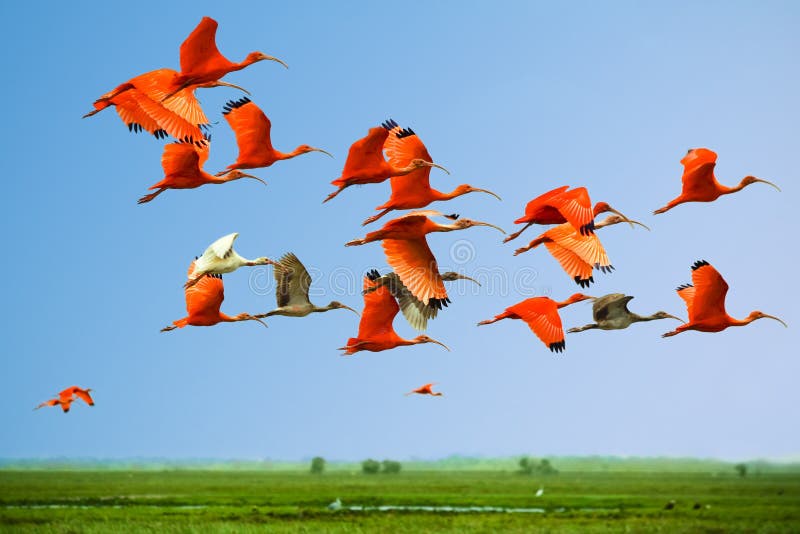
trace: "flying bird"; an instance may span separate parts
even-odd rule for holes
[[[583,235],[588,235],[594,232],[594,218],[601,213],[612,212],[618,215],[628,223],[628,218],[605,202],[597,202],[593,209],[587,189],[583,187],[568,190],[570,186],[562,186],[539,196],[527,203],[525,210],[525,215],[514,221],[515,225],[525,223],[523,228],[505,238],[504,243],[513,240],[529,227],[534,224],[547,225],[569,223]]]
[[[77,398],[81,400],[90,406],[94,406],[94,401],[90,394],[92,390],[91,388],[84,389],[77,386],[71,386],[59,392],[58,397],[62,402],[71,401]]]
[[[34,410],[37,410],[43,407],[51,407],[60,406],[63,412],[65,413],[69,412],[73,399],[63,400],[59,398],[55,398],[44,402],[35,407]]]
[[[653,214],[661,214],[680,204],[687,202],[711,202],[723,195],[734,193],[740,191],[745,187],[754,183],[765,183],[780,191],[779,187],[771,182],[748,175],[736,186],[732,187],[725,186],[717,182],[714,172],[717,156],[715,152],[706,148],[689,149],[687,154],[681,159],[681,163],[684,167],[682,178],[682,190],[681,195],[671,201],[665,206],[654,211]]]
[[[383,152],[388,145],[393,153],[402,152],[405,146],[424,146],[410,127],[402,130],[394,120],[389,119],[377,127],[371,128],[366,136],[353,143],[350,148],[341,175],[330,183],[339,189],[327,196],[323,203],[328,201],[337,196],[342,190],[353,185],[359,185],[371,183],[380,183],[392,177],[406,175],[418,169],[440,168],[449,175],[449,171],[440,165],[433,163],[428,159],[413,158],[403,166],[397,166],[392,161],[386,162]]]
[[[131,132],[140,132],[144,130],[158,138],[171,136],[181,141],[205,144],[203,130],[209,128],[209,122],[194,93],[197,88],[208,88],[224,86],[246,91],[239,86],[219,81],[211,82],[182,90],[177,93],[168,102],[161,102],[177,72],[170,69],[159,69],[135,77],[120,85],[113,90],[103,95],[94,102],[94,109],[82,117],[87,118],[109,107],[115,107],[118,115]]]
[[[366,225],[379,219],[393,210],[402,210],[423,208],[436,201],[446,201],[473,192],[482,192],[493,196],[501,200],[497,194],[489,190],[476,188],[468,184],[459,185],[451,193],[444,193],[432,188],[430,184],[430,178],[431,166],[421,166],[404,175],[393,175],[390,180],[391,188],[391,197],[387,202],[376,208],[380,213],[366,219],[362,225]],[[389,135],[384,145],[389,164],[398,168],[406,168],[415,161],[433,161],[425,146],[418,137],[410,130],[406,130],[412,134],[401,137],[397,135]]]
[[[233,249],[233,245],[239,234],[232,233],[218,239],[209,246],[200,257],[196,259],[193,277],[183,287],[188,288],[194,285],[207,274],[224,274],[232,272],[243,266],[273,265],[277,267],[278,263],[266,257],[261,257],[251,260],[242,257]]]
[[[745,326],[758,319],[767,318],[773,319],[788,327],[786,323],[777,317],[758,311],[751,312],[745,319],[739,320],[728,315],[725,309],[725,300],[729,286],[715,268],[705,260],[699,260],[692,265],[692,284],[683,284],[676,289],[677,293],[684,301],[687,307],[689,319],[687,323],[679,326],[674,330],[666,333],[661,337],[670,337],[688,330],[694,330],[704,332],[719,332],[731,326]]]
[[[288,65],[278,58],[257,51],[249,53],[243,61],[236,63],[229,60],[220,53],[216,44],[216,32],[219,24],[211,17],[203,17],[201,21],[180,46],[180,63],[181,71],[173,80],[168,92],[162,100],[167,100],[176,93],[188,87],[195,86],[217,81],[229,73],[240,70],[250,65],[263,60],[276,61],[288,69]]]
[[[376,241],[381,241],[388,263],[411,293],[425,305],[433,302],[436,307],[447,306],[447,295],[436,260],[427,243],[426,235],[432,232],[447,232],[469,228],[475,226],[485,226],[494,228],[505,234],[501,228],[489,223],[461,218],[456,214],[444,216],[456,222],[452,224],[438,224],[427,217],[432,216],[443,216],[440,212],[430,210],[410,213],[387,222],[381,229],[369,233],[363,238],[350,241],[344,246],[357,246]]]
[[[619,293],[613,293],[594,299],[593,306],[593,318],[595,322],[582,327],[570,328],[567,333],[576,333],[591,329],[613,330],[624,329],[636,322],[649,321],[670,318],[685,322],[681,319],[664,311],[659,311],[649,316],[641,316],[630,311],[626,305],[635,297]]]
[[[401,312],[410,325],[416,330],[423,331],[427,329],[427,321],[437,316],[439,308],[431,303],[425,305],[410,292],[396,273],[390,272],[382,276],[373,269],[372,274],[376,277],[376,285],[363,291],[365,294],[373,291],[380,287],[387,287],[398,302]],[[451,272],[439,273],[443,282],[448,282],[460,279],[469,280],[479,285],[478,281],[465,275],[450,271]]]
[[[477,326],[489,324],[505,319],[522,319],[540,340],[548,347],[551,352],[563,352],[565,348],[564,332],[558,310],[571,304],[593,298],[583,294],[575,293],[566,300],[558,302],[546,297],[535,297],[524,300],[508,308],[502,313],[493,318],[479,322]]]
[[[173,324],[162,329],[161,332],[171,331],[176,328],[182,328],[188,325],[197,326],[211,326],[223,322],[234,322],[250,320],[254,320],[267,327],[259,318],[246,313],[242,313],[235,316],[229,316],[221,312],[220,308],[224,298],[224,287],[221,274],[208,274],[192,286],[185,290],[185,296],[187,312],[187,316],[173,322]],[[190,264],[188,272],[188,280],[194,279],[195,261]]]
[[[348,339],[346,346],[337,349],[345,351],[343,355],[351,355],[363,350],[378,352],[399,347],[427,343],[434,343],[440,345],[449,351],[450,349],[444,344],[425,335],[421,335],[409,340],[400,337],[393,328],[393,321],[399,310],[399,306],[388,288],[384,286],[365,294],[364,299],[365,306],[359,325],[357,337]],[[377,285],[376,274],[373,270],[364,277],[363,289],[366,290]]]
[[[235,169],[220,177],[205,172],[202,168],[209,156],[209,143],[199,146],[187,142],[180,141],[165,145],[161,161],[165,176],[162,180],[151,186],[149,190],[156,190],[155,192],[141,197],[137,202],[141,204],[149,202],[168,189],[192,189],[207,184],[220,184],[243,178],[250,178],[267,185],[262,179]]]
[[[293,317],[303,317],[313,313],[324,312],[335,309],[346,309],[358,314],[356,310],[337,301],[331,301],[326,307],[320,307],[311,303],[309,297],[309,291],[311,283],[311,278],[305,267],[293,253],[287,253],[279,260],[274,270],[274,275],[276,282],[276,296],[277,308],[265,314],[257,316],[260,318],[278,315]]]
[[[302,154],[314,151],[321,152],[332,157],[327,151],[304,144],[287,153],[281,152],[273,148],[271,140],[271,123],[265,113],[248,98],[244,97],[238,100],[231,100],[224,106],[223,115],[235,134],[239,152],[235,163],[227,166],[225,170],[217,174],[219,176],[233,169],[249,169],[267,167],[280,160],[290,159]]]
[[[420,387],[405,393],[406,396],[414,394],[426,395],[435,396],[443,396],[443,393],[439,392],[433,392],[432,387],[437,383],[429,383]]]
[[[581,234],[568,222],[548,230],[525,246],[518,249],[514,252],[515,256],[523,253],[542,244],[559,263],[565,272],[581,287],[588,287],[593,281],[593,268],[598,269],[602,272],[611,272],[614,268],[611,264],[606,252],[595,232],[588,234]],[[644,224],[616,215],[610,215],[602,221],[596,224],[594,229],[598,229],[623,222],[641,225],[649,230]]]

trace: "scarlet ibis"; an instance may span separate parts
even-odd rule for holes
[[[427,395],[434,396],[443,396],[443,393],[439,392],[433,392],[432,387],[437,383],[428,383],[405,394],[407,396],[413,394]]]

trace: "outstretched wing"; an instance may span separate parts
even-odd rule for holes
[[[188,317],[207,314],[218,315],[222,303],[224,299],[224,287],[221,275],[208,274],[203,277],[195,284],[185,290],[185,297]],[[190,266],[188,273],[188,279],[192,281],[195,264],[194,260]]]
[[[83,401],[90,406],[94,406],[94,402],[90,394],[86,390],[80,389],[75,389],[75,395]]]
[[[224,259],[229,257],[233,252],[233,245],[239,234],[235,232],[218,239],[209,246],[204,253],[204,257],[207,254],[212,254],[219,259]]]
[[[364,295],[364,309],[360,320],[358,334],[358,339],[371,339],[385,334],[394,332],[392,323],[399,310],[398,304],[387,287],[383,286],[376,289]],[[379,284],[365,275],[363,289],[368,289],[376,286]]]
[[[561,246],[570,250],[588,264],[604,271],[611,266],[608,256],[598,237],[593,233],[586,235],[579,233],[571,223],[566,223],[549,229],[544,235],[548,237]]]
[[[379,285],[386,286],[397,300],[399,304],[400,310],[407,321],[413,328],[420,331],[424,331],[427,327],[427,321],[437,316],[439,308],[430,304],[426,305],[414,296],[403,283],[395,272],[391,272],[381,277],[378,281]]]
[[[583,187],[564,192],[549,199],[548,203],[552,206],[556,208],[569,223],[582,234],[588,234],[593,232],[594,226],[594,215],[588,191]]]
[[[593,316],[595,321],[601,321],[613,317],[625,316],[630,314],[626,304],[634,298],[621,293],[616,293],[603,296],[594,300],[593,307]]]
[[[309,299],[308,295],[311,282],[311,278],[307,270],[297,257],[292,253],[288,253],[279,259],[280,268],[274,268],[274,275],[276,282],[276,301],[278,307],[298,305],[305,305],[309,303]]]
[[[223,115],[235,134],[239,153],[236,161],[264,161],[272,154],[273,148],[271,141],[271,123],[265,113],[248,98],[244,97],[238,100],[232,100],[226,103],[223,110]]]
[[[354,142],[350,147],[341,176],[347,178],[358,175],[364,168],[375,168],[385,162],[383,151],[384,144],[389,134],[389,129],[382,127],[374,127],[369,130],[366,136]]]
[[[549,200],[568,190],[569,186],[561,186],[545,193],[528,202],[525,209],[525,216],[513,222],[517,224],[527,222],[528,218],[533,216],[541,209],[549,205]]]
[[[209,17],[204,17],[198,25],[183,42],[180,47],[180,65],[182,74],[192,73],[211,69],[216,64],[229,62],[220,52],[216,47],[215,37],[218,25],[216,21]]]
[[[435,306],[446,305],[448,301],[446,291],[440,275],[437,262],[424,237],[413,239],[383,239],[382,244],[388,263],[397,274],[402,282],[411,293],[426,306],[433,300]]]
[[[689,194],[704,197],[709,197],[713,198],[718,194],[720,184],[717,181],[714,175],[714,169],[716,164],[717,154],[709,149],[703,148],[689,150],[684,158],[682,158],[681,163],[684,167],[684,171],[682,177],[682,194],[685,195]]]
[[[699,260],[692,265],[692,279],[694,287],[694,297],[692,303],[688,308],[690,322],[694,322],[727,315],[725,308],[725,300],[728,289],[728,285],[719,273],[706,260]]]
[[[560,352],[564,350],[565,345],[563,329],[557,307],[553,301],[545,297],[533,297],[508,308],[507,311],[514,313],[527,323],[536,336],[553,352]]]
[[[586,262],[569,249],[564,247],[557,243],[552,241],[546,241],[545,246],[550,253],[559,263],[564,271],[577,283],[582,287],[588,287],[593,281],[593,270],[591,265]]]

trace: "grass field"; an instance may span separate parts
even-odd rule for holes
[[[549,477],[526,476],[507,472],[405,472],[398,475],[370,475],[336,472],[317,475],[299,472],[165,471],[30,471],[0,471],[0,531],[15,532],[274,532],[532,532],[800,532],[800,476],[793,474],[763,474],[741,478],[731,475],[656,473],[563,473]],[[348,510],[352,505],[373,507],[385,505],[480,506],[544,509],[529,513],[487,512]],[[325,506],[338,497],[346,508],[332,512]],[[536,498],[535,491],[544,485],[544,495]],[[674,509],[664,509],[669,500],[675,500]]]

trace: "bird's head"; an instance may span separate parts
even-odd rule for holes
[[[354,309],[340,302],[336,301],[331,301],[328,306],[329,309],[346,309],[351,311],[357,315],[357,317],[361,315]]]
[[[460,230],[470,228],[476,226],[485,226],[494,228],[501,232],[501,233],[506,234],[504,230],[498,226],[488,223],[480,221],[471,220],[466,218],[460,218],[452,224],[446,226],[450,230]]]
[[[469,280],[480,286],[482,285],[478,281],[471,277],[452,271],[441,273],[441,277],[443,281],[454,281],[460,279]]]
[[[258,257],[251,262],[255,265],[264,265],[275,264],[275,262],[269,258],[265,257]]]
[[[260,182],[266,186],[267,185],[265,181],[255,176],[245,173],[237,168],[226,173],[222,177],[223,181],[227,182],[244,178],[248,178],[256,180]]]
[[[441,169],[449,175],[451,173],[447,169],[442,166],[435,163],[431,162],[421,159],[416,158],[411,160],[410,165],[417,168],[434,167]]]
[[[442,343],[426,335],[421,335],[414,338],[413,342],[414,344],[433,343],[437,344],[443,347],[447,350],[450,351],[449,347]]]
[[[498,199],[502,201],[501,197],[495,193],[489,190],[474,187],[468,184],[461,184],[455,188],[453,196],[458,196],[466,194],[473,192],[479,192],[491,195]]]
[[[259,323],[265,327],[269,327],[266,323],[261,320],[264,316],[254,316],[250,314],[246,313],[241,313],[233,318],[234,321],[246,321],[250,320],[255,321]]]
[[[755,183],[764,183],[769,185],[780,191],[782,190],[778,186],[771,182],[752,176],[748,175],[741,181],[740,186],[742,188]]]
[[[326,151],[322,149],[311,146],[304,144],[297,147],[296,152],[299,154],[303,154],[316,151],[316,152],[320,152],[325,154],[332,158],[333,158],[333,155]]]
[[[662,319],[671,318],[685,323],[686,321],[678,317],[668,313],[664,311],[659,311],[652,315],[656,319]]]
[[[600,228],[617,224],[624,222],[630,223],[633,228],[633,224],[639,225],[643,227],[649,231],[649,227],[638,221],[626,218],[626,217],[620,214],[614,214],[608,216],[604,219],[595,225],[595,228]]]
[[[757,310],[750,313],[747,318],[748,322],[751,322],[760,319],[767,318],[775,320],[779,322],[788,328],[788,325],[784,321],[777,317],[764,313]]]
[[[263,53],[261,52],[255,51],[248,54],[243,62],[249,65],[264,60],[275,61],[279,63],[288,69],[288,65],[281,60],[275,57]]]
[[[621,217],[624,221],[630,223],[632,228],[634,222],[629,219],[623,214],[609,205],[607,202],[601,202],[596,203],[593,211],[595,216],[601,213],[611,212]],[[636,224],[641,224],[640,222]]]

